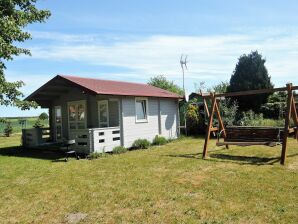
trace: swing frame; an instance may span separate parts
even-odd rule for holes
[[[298,117],[296,107],[295,98],[293,92],[294,90],[298,90],[298,86],[294,86],[290,83],[285,86],[287,87],[269,89],[265,89],[245,91],[218,94],[212,93],[205,94],[200,91],[200,95],[202,96],[205,109],[208,118],[209,118],[205,136],[205,141],[203,149],[203,159],[207,159],[208,149],[208,145],[210,138],[211,132],[217,131],[221,133],[224,139],[228,138],[227,137],[227,133],[223,123],[220,113],[220,109],[218,105],[218,99],[224,97],[229,97],[242,96],[253,95],[278,92],[287,91],[287,101],[286,114],[285,121],[283,129],[283,135],[280,143],[282,146],[280,164],[283,165],[285,164],[287,152],[287,142],[289,134],[294,132],[294,137],[298,142]],[[264,142],[254,142],[240,141],[236,143],[234,142],[225,142],[228,144],[224,144],[228,150],[229,145],[247,146],[252,145],[266,145],[273,146],[269,144],[264,144]],[[215,114],[218,120],[218,127],[213,127],[212,125]],[[209,111],[207,103],[207,99],[211,100],[211,110]],[[294,122],[295,128],[290,128],[290,123],[291,117]]]

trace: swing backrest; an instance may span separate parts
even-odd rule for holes
[[[225,141],[232,142],[281,142],[282,136],[282,130],[281,128],[273,127],[239,127],[235,126],[233,127],[226,127],[226,136]]]

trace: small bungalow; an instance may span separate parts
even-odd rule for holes
[[[49,128],[36,128],[23,130],[23,146],[34,147],[52,143],[58,143],[67,140],[75,140],[75,144],[70,147],[81,153],[100,152],[107,152],[112,151],[115,146],[131,147],[135,140],[141,138],[151,141],[157,135],[163,136],[170,140],[178,137],[179,133],[179,116],[178,105],[179,101],[182,97],[168,91],[145,84],[95,79],[61,75],[57,75],[26,98],[29,101],[35,101],[43,108],[49,108]]]

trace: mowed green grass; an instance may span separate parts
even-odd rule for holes
[[[298,223],[298,143],[292,139],[289,142],[288,158],[286,166],[279,166],[280,146],[274,148],[266,147],[237,147],[233,146],[228,150],[215,147],[215,140],[210,143],[210,158],[206,160],[201,159],[201,154],[203,142],[202,138],[183,138],[160,147],[153,147],[147,150],[132,151],[118,155],[111,155],[95,160],[71,160],[66,163],[59,160],[61,156],[53,153],[28,150],[23,152],[18,149],[0,149],[0,223],[67,223],[66,217],[73,213],[86,213],[87,217],[80,223]],[[0,138],[0,147],[19,145],[19,135],[9,138]]]

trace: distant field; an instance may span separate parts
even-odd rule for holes
[[[20,133],[23,127],[24,128],[32,128],[38,118],[39,117],[24,117],[26,118],[18,117],[19,118],[13,117],[15,118],[5,118],[11,122],[13,129],[13,133]],[[0,123],[0,135],[2,135],[6,124],[2,123]],[[49,124],[48,123],[48,120],[41,121],[41,122],[46,128]],[[26,125],[22,126],[19,122],[21,120],[26,120]]]

